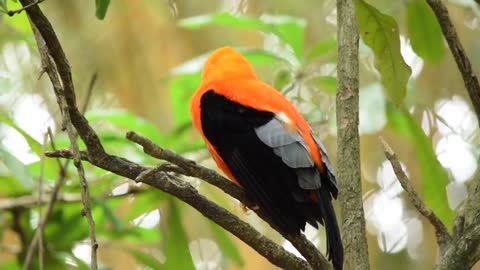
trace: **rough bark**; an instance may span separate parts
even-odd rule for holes
[[[354,11],[354,4],[352,0],[337,0],[337,21],[338,29],[337,36],[338,50],[336,106],[337,114],[337,177],[339,184],[342,221],[343,240],[345,252],[345,269],[370,269],[368,258],[368,249],[366,236],[361,184],[359,135],[358,131],[359,119],[359,81],[358,58],[358,46],[359,38]]]

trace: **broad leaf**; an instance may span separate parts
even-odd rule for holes
[[[452,211],[449,207],[447,198],[446,187],[448,183],[448,175],[446,170],[440,164],[437,159],[431,143],[417,122],[413,118],[407,110],[403,109],[397,109],[391,104],[387,106],[388,126],[409,140],[416,152],[416,157],[419,164],[422,181],[422,196],[425,202],[437,215],[445,223],[447,228],[451,228],[454,216]]]
[[[315,84],[318,87],[322,90],[325,90],[328,94],[333,95],[335,95],[336,91],[336,78],[331,76],[322,76],[312,79],[312,80]]]
[[[168,228],[166,246],[165,250],[166,260],[164,267],[164,269],[182,269],[184,270],[195,269],[189,249],[189,244],[187,235],[185,231],[181,222],[180,214],[180,210],[176,200],[171,200],[169,209]]]
[[[31,136],[25,131],[16,124],[8,115],[4,113],[0,113],[0,122],[5,124],[16,130],[18,132],[24,137],[32,151],[38,156],[42,156],[42,145]]]
[[[407,28],[413,50],[426,61],[433,63],[439,63],[443,57],[445,51],[442,32],[438,22],[433,12],[424,0],[409,0],[407,6]]]
[[[411,69],[405,62],[402,57],[400,51],[400,43],[398,26],[393,18],[382,13],[374,7],[361,0],[355,0],[355,9],[358,26],[360,34],[365,44],[373,50],[375,57],[375,66],[381,76],[381,81],[386,90],[388,96],[392,102],[398,106],[403,102],[406,94],[406,85],[411,74]]]
[[[98,19],[102,20],[105,18],[110,2],[110,0],[95,0],[96,8],[96,12],[95,14]]]
[[[101,121],[104,121],[119,128],[121,128],[126,131],[133,130],[146,137],[156,142],[161,142],[162,139],[158,130],[154,124],[144,119],[129,112],[121,110],[90,110],[86,115],[88,120],[93,123]]]
[[[0,161],[8,168],[10,172],[21,185],[24,190],[28,190],[32,189],[33,185],[33,180],[25,164],[24,164],[9,152],[2,148],[0,148]]]
[[[186,124],[191,122],[190,113],[190,99],[192,95],[199,85],[201,80],[200,73],[195,73],[191,74],[187,74],[179,76],[172,80],[169,89],[170,98],[173,109],[173,114],[175,122],[178,125]]]
[[[129,249],[128,251],[137,261],[138,262],[154,270],[157,269],[164,269],[162,263],[160,262],[151,255],[148,254],[142,251],[133,249]]]
[[[308,54],[308,59],[313,59],[318,57],[322,57],[330,53],[335,52],[335,47],[336,49],[337,43],[336,38],[329,38],[331,39],[322,40],[315,45],[310,51]]]
[[[234,47],[234,49],[242,54],[252,66],[261,65],[275,64],[280,61],[284,61],[286,60],[267,51],[258,49],[250,49],[239,47]],[[208,57],[213,51],[210,51],[206,53],[193,58],[182,63],[177,66],[171,70],[171,74],[176,75],[187,75],[201,72],[204,63]],[[199,86],[196,84],[195,88]]]
[[[13,16],[6,16],[3,21],[14,29],[20,32],[21,33],[30,35],[33,34],[26,12],[23,12],[16,14]],[[19,9],[23,7],[18,1],[9,1],[8,4],[8,9],[13,10]]]
[[[7,0],[0,0],[0,9],[3,11],[8,11],[7,2]]]
[[[245,266],[244,265],[244,261],[236,245],[232,240],[229,234],[227,234],[225,230],[215,223],[211,221],[207,221],[218,245],[221,251],[225,256],[233,261],[241,267]]]
[[[227,26],[241,29],[252,28],[277,35],[280,39],[291,47],[298,59],[302,59],[303,55],[305,20],[300,18],[283,15],[264,15],[260,18],[245,16],[238,16],[227,13],[219,13],[196,16],[180,20],[178,25],[190,29],[197,29],[205,26],[214,24]]]

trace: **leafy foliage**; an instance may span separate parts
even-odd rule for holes
[[[426,203],[441,219],[447,225],[447,229],[452,227],[454,214],[449,207],[445,188],[448,183],[448,176],[447,172],[440,164],[437,159],[431,143],[419,125],[407,111],[403,109],[397,109],[391,105],[387,107],[387,114],[389,126],[397,132],[405,137],[413,147],[418,161],[422,178],[422,191],[423,197]]]
[[[98,19],[102,20],[105,18],[110,2],[110,0],[95,0],[96,9],[96,13],[95,14]]]
[[[403,102],[406,94],[406,85],[411,73],[411,69],[404,61],[400,53],[400,45],[398,25],[393,18],[382,13],[374,7],[361,0],[355,0],[355,10],[359,31],[363,41],[372,49],[375,55],[375,66],[381,75],[381,81],[385,88],[388,96],[392,102],[398,106]]]
[[[148,165],[156,165],[159,161],[145,155],[142,150],[124,139],[124,132],[134,130],[164,147],[200,160],[204,158],[204,143],[191,129],[188,100],[200,83],[203,62],[213,49],[206,41],[208,37],[203,31],[214,25],[241,35],[247,32],[252,40],[265,40],[269,37],[275,37],[275,50],[270,42],[256,48],[236,47],[254,67],[262,80],[269,82],[289,98],[324,137],[335,136],[334,109],[333,102],[336,91],[336,51],[337,41],[334,32],[326,26],[318,27],[322,33],[321,38],[312,38],[311,33],[316,31],[317,25],[307,28],[307,19],[291,15],[273,15],[247,16],[240,12],[219,12],[184,18],[176,21],[185,34],[202,36],[202,46],[197,47],[198,36],[192,39],[192,48],[201,48],[202,53],[172,68],[157,84],[168,92],[167,101],[171,111],[151,121],[128,110],[93,107],[85,116],[98,132],[104,146],[108,152]],[[87,177],[91,184],[93,212],[97,234],[102,244],[118,247],[139,264],[154,269],[195,269],[194,263],[188,247],[194,236],[192,227],[210,235],[220,249],[224,265],[234,263],[240,267],[246,266],[247,258],[229,234],[215,224],[207,220],[192,221],[185,213],[184,205],[173,198],[159,191],[133,183],[85,163],[87,170]],[[395,16],[389,16],[362,0],[354,0],[362,40],[374,53],[375,67],[380,74],[381,82],[390,101],[385,112],[388,122],[385,130],[382,125],[373,132],[391,131],[414,149],[418,167],[420,174],[421,197],[450,228],[454,214],[448,205],[445,187],[449,179],[446,171],[437,160],[432,138],[426,136],[418,121],[406,108],[424,102],[410,92],[406,102],[406,88],[411,72],[400,53],[400,35],[408,37],[414,51],[426,61],[437,64],[442,61],[445,49],[440,29],[431,11],[423,0],[412,0],[397,5],[406,11],[406,25],[398,25],[396,21],[404,23]],[[0,147],[0,198],[13,199],[37,195],[38,178],[43,168],[45,192],[49,192],[59,175],[59,165],[55,159],[47,159],[41,164],[42,146],[17,120],[10,112],[16,107],[0,100],[0,130],[11,129],[25,141],[36,160],[25,162],[1,142]],[[82,206],[79,201],[57,203],[45,231],[45,240],[48,244],[45,256],[45,269],[88,269],[88,265],[75,251],[75,247],[88,238],[88,228],[85,220],[80,214]],[[25,12],[10,17],[3,16],[4,28],[0,42],[23,41],[33,46],[34,39]],[[0,237],[6,231],[12,231],[17,218],[28,240],[32,237],[39,211],[33,207],[27,207],[15,218],[9,211],[0,214]],[[0,58],[0,93],[11,96],[15,79],[3,70],[12,65],[4,55]],[[79,195],[80,189],[74,166],[67,168],[66,182],[61,191],[67,195]],[[369,69],[367,60],[361,58],[362,84],[379,83],[376,74]],[[140,226],[136,220],[153,211],[160,212],[160,223],[148,227]],[[103,21],[110,6],[110,0],[95,0],[95,16]],[[226,207],[225,198],[198,183],[199,191]],[[68,138],[59,132],[54,138],[57,148],[69,148]],[[0,0],[0,10],[14,9],[22,7],[17,1]],[[15,259],[0,262],[1,269],[21,269],[20,263]],[[138,23],[147,29],[147,22],[156,15],[155,4],[149,3],[149,14]],[[144,45],[130,41],[127,46],[140,56]],[[171,122],[170,128],[159,131],[157,122]],[[76,84],[82,82],[79,70],[74,68]],[[367,121],[377,118],[364,111]],[[142,71],[150,69],[149,63],[142,63]],[[76,57],[72,64],[75,68],[81,57]],[[371,110],[377,113],[385,114],[384,110]],[[87,67],[96,65],[93,58]],[[215,39],[224,42],[216,32]],[[46,97],[46,103],[55,104]],[[163,27],[165,15],[161,13]],[[101,86],[103,92],[110,88]]]
[[[289,16],[280,16],[264,15],[259,18],[244,16],[237,16],[226,13],[220,13],[216,14],[210,14],[193,17],[178,21],[180,26],[191,29],[195,29],[213,24],[225,25],[234,28],[252,28],[275,34],[283,41],[290,46],[298,58],[303,58],[304,35],[305,21],[302,19]]]
[[[407,2],[407,25],[409,37],[410,37],[413,50],[420,56],[427,61],[433,63],[439,63],[443,57],[445,49],[441,29],[433,12],[427,4],[426,1],[420,0],[413,0]]]

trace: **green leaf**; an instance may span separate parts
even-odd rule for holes
[[[9,259],[5,259],[0,262],[0,267],[1,269],[16,270],[21,270],[22,268],[20,264],[19,264],[17,259],[13,256]]]
[[[32,189],[33,185],[33,180],[25,164],[24,164],[9,152],[1,148],[0,149],[0,161],[8,168],[11,173],[20,184],[25,191]]]
[[[7,1],[8,0],[0,0],[0,8],[1,10],[6,12],[7,10],[8,12]]]
[[[137,261],[138,262],[152,269],[164,269],[164,265],[152,256],[154,255],[150,255],[142,251],[133,249],[128,249],[128,251]]]
[[[124,225],[118,217],[117,217],[109,204],[112,204],[112,202],[107,202],[107,200],[102,199],[98,199],[94,197],[91,197],[92,204],[93,204],[100,207],[96,207],[96,212],[92,213],[95,217],[99,216],[99,218],[95,218],[96,223],[100,225],[99,219],[105,219],[107,220],[111,223],[112,227],[108,229],[115,231],[121,231],[125,230]]]
[[[26,189],[22,184],[20,181],[18,181],[16,177],[10,175],[6,176],[1,175],[3,176],[0,176],[0,195],[7,197],[12,197],[29,194],[31,193],[31,189]]]
[[[40,157],[42,154],[42,145],[31,136],[25,131],[16,124],[8,115],[4,113],[0,113],[0,122],[5,124],[16,130],[18,132],[24,137],[28,144],[31,150]]]
[[[251,65],[261,65],[276,64],[281,61],[285,62],[285,60],[280,56],[271,53],[264,50],[256,49],[250,49],[239,47],[234,47],[234,49],[242,54],[247,60]],[[213,51],[209,51],[209,52],[193,58],[189,60],[184,62],[172,69],[171,74],[176,75],[192,75],[195,73],[200,73],[202,69],[204,63],[208,57]],[[195,88],[199,87],[196,84]]]
[[[89,233],[87,221],[81,214],[83,206],[79,201],[74,203],[62,204],[53,208],[52,213],[46,226],[44,231],[45,243],[48,243],[52,250],[70,252],[76,243],[88,237]],[[92,211],[95,211],[95,205],[92,205]]]
[[[242,29],[252,28],[275,34],[284,42],[290,45],[298,59],[302,59],[303,55],[305,20],[301,18],[294,17],[283,15],[264,15],[260,18],[245,16],[239,16],[228,13],[216,13],[197,16],[179,20],[179,26],[190,29],[197,29],[205,26],[214,24],[232,27]]]
[[[221,251],[226,257],[237,263],[242,269],[244,265],[244,261],[237,247],[230,237],[223,228],[220,227],[212,221],[208,221],[209,226]]]
[[[125,216],[126,221],[130,221],[135,218],[143,214],[148,213],[154,210],[159,208],[160,204],[164,201],[166,197],[164,192],[154,189],[148,189],[148,190],[139,194],[135,196],[131,206]]]
[[[337,43],[336,38],[332,38],[324,40],[323,40],[319,42],[309,51],[308,56],[307,58],[311,60],[315,58],[324,56],[331,52],[333,52],[337,45]]]
[[[189,114],[190,108],[189,101],[193,93],[198,87],[200,84],[201,78],[200,73],[194,73],[192,74],[187,74],[179,76],[172,80],[170,84],[169,90],[170,98],[173,109],[173,115],[176,125],[180,125],[191,122],[190,113]]]
[[[335,95],[336,93],[336,78],[331,76],[321,76],[313,79],[314,83],[321,89],[326,91],[327,93],[331,95]]]
[[[407,4],[407,28],[413,50],[426,61],[433,63],[439,63],[442,59],[445,51],[442,32],[439,24],[433,12],[424,0],[409,0]]]
[[[93,123],[101,121],[105,121],[108,123],[113,125],[126,131],[133,130],[141,134],[158,143],[162,140],[159,132],[156,126],[152,123],[144,119],[129,112],[121,110],[110,110],[90,110],[86,115],[88,120]]]
[[[187,235],[185,231],[181,222],[179,205],[178,207],[176,200],[171,200],[169,210],[169,219],[167,238],[165,251],[166,259],[165,266],[164,264],[165,269],[179,269],[186,270],[190,269],[194,270],[195,269],[189,249],[189,244]]]
[[[95,0],[96,8],[96,12],[95,14],[98,19],[102,20],[105,18],[110,2],[110,0]]]
[[[116,239],[120,238],[125,240],[132,244],[139,245],[158,245],[162,241],[162,237],[161,233],[157,227],[149,228],[143,228],[136,226],[131,228],[120,234],[116,234],[114,238]]]
[[[282,69],[277,72],[274,77],[273,86],[277,89],[282,92],[285,87],[292,81],[292,77],[291,72],[285,69]]]
[[[388,127],[389,127],[403,136],[412,144],[416,152],[416,156],[419,166],[422,179],[422,196],[426,204],[435,212],[448,228],[452,227],[454,215],[448,204],[446,189],[448,182],[448,175],[446,171],[437,160],[432,144],[419,125],[406,109],[397,109],[392,104],[388,104],[387,109]]]
[[[5,16],[4,18],[4,22],[11,27],[20,32],[24,34],[29,34],[29,35],[33,34],[26,12],[23,12],[16,14],[13,16]],[[18,1],[9,1],[8,5],[10,10],[14,10],[19,9],[23,7]],[[6,3],[5,6],[7,6]]]
[[[404,61],[400,52],[400,43],[398,26],[393,18],[382,13],[372,6],[361,0],[355,0],[355,9],[358,26],[360,34],[365,44],[373,50],[375,57],[375,66],[381,76],[381,81],[386,90],[387,95],[394,104],[398,106],[403,102],[406,94],[406,85],[411,73],[411,69]]]

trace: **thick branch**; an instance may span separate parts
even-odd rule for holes
[[[134,178],[127,176],[130,178],[143,181],[145,175],[149,175],[154,172],[173,172],[185,175],[199,178],[221,189],[225,192],[238,200],[255,211],[261,218],[270,223],[267,217],[258,208],[254,207],[254,203],[250,201],[241,189],[230,181],[214,171],[199,165],[192,160],[186,159],[167,149],[163,149],[148,139],[134,132],[127,132],[128,139],[141,145],[146,153],[156,158],[168,161],[177,166],[165,164],[149,169],[145,169]],[[311,264],[313,269],[329,269],[330,265],[326,259],[319,253],[315,246],[302,235],[283,235],[307,260]],[[46,156],[53,157],[72,158],[72,153],[69,149],[59,150],[60,151],[47,152]],[[89,161],[87,153],[83,152],[81,157],[85,160]],[[111,158],[123,160],[117,157]]]
[[[473,177],[469,184],[468,191],[468,195],[465,204],[464,210],[465,222],[464,226],[467,227],[476,223],[480,223],[480,169],[477,169],[476,173]]]
[[[183,173],[185,175],[199,178],[221,189],[228,194],[240,201],[246,206],[255,211],[257,215],[263,219],[279,232],[267,216],[258,207],[254,207],[255,205],[245,194],[242,189],[227,179],[219,175],[214,171],[201,166],[193,161],[178,155],[170,150],[161,148],[148,139],[134,132],[131,131],[127,133],[127,139],[128,139],[142,146],[145,153],[150,155],[153,157],[170,162],[185,170]],[[323,255],[320,254],[315,246],[305,238],[303,234],[289,235],[284,234],[283,237],[291,242],[294,247],[304,256],[314,269],[328,269],[330,265]]]
[[[480,124],[480,85],[477,77],[472,68],[471,64],[459,39],[455,28],[450,18],[446,7],[441,0],[427,0],[427,2],[435,14],[454,58],[463,78],[465,85]]]
[[[390,162],[397,177],[402,187],[405,191],[410,201],[418,211],[422,215],[432,224],[435,229],[437,238],[437,242],[440,249],[440,253],[443,254],[445,250],[448,246],[452,239],[446,227],[440,219],[436,215],[422,200],[416,192],[410,182],[407,176],[403,170],[399,161],[396,155],[388,144],[381,138],[380,138],[384,151],[386,157]]]
[[[239,238],[258,252],[274,264],[286,269],[311,269],[306,262],[287,252],[283,248],[261,234],[248,224],[198,193],[196,189],[188,183],[177,178],[169,175],[164,172],[160,172],[153,177],[144,179],[143,182],[156,187],[176,197],[190,205],[199,211],[199,212]]]
[[[87,158],[93,164],[99,167],[134,180],[142,172],[146,170],[146,168],[122,158],[109,155],[105,152],[97,135],[77,108],[75,95],[70,68],[64,53],[51,25],[38,6],[34,5],[26,10],[31,20],[40,32],[46,44],[37,44],[42,48],[46,48],[56,66],[63,88],[63,92],[56,92],[57,101],[61,101],[64,95],[70,118],[80,137],[85,143],[87,147]],[[251,246],[273,263],[277,263],[281,268],[295,269],[299,267],[303,269],[308,267],[304,262],[286,251],[263,236],[256,235],[254,240],[249,240],[246,227],[236,231],[228,221],[237,218],[225,210],[210,202],[209,208],[220,211],[229,217],[221,221],[222,214],[216,215],[207,215],[215,222],[224,227]],[[161,181],[157,177],[145,182],[179,198],[198,209],[205,198],[192,195],[194,191],[187,193],[190,188],[185,186],[185,183],[180,185],[165,183],[167,179],[173,180],[163,171],[160,175]],[[328,265],[325,259],[316,249],[312,250],[307,244],[296,247],[307,259],[311,259],[310,264],[316,269],[324,269],[322,265]],[[306,240],[303,235],[294,236],[295,243],[301,243]],[[78,155],[74,150],[77,162],[79,158],[86,159],[79,151]],[[30,4],[33,0],[20,0],[24,6]],[[245,198],[242,191],[237,188],[238,197]],[[225,187],[229,185],[224,183],[219,185]],[[268,241],[269,245],[259,245]],[[179,190],[175,187],[185,187]],[[234,190],[229,193],[235,194]],[[249,201],[245,199],[244,203]]]
[[[452,269],[459,270],[467,270],[472,268],[480,259],[480,222],[477,223],[465,228],[465,232],[460,238],[455,240],[448,245],[448,247],[443,254],[435,268],[437,270],[448,270]]]
[[[339,199],[341,204],[343,241],[345,250],[345,268],[366,270],[370,268],[368,258],[368,253],[363,206],[360,171],[360,152],[358,126],[359,122],[359,94],[358,49],[359,36],[354,13],[354,4],[352,0],[337,0],[338,50],[337,75],[336,115],[337,123],[337,177],[339,185]]]

